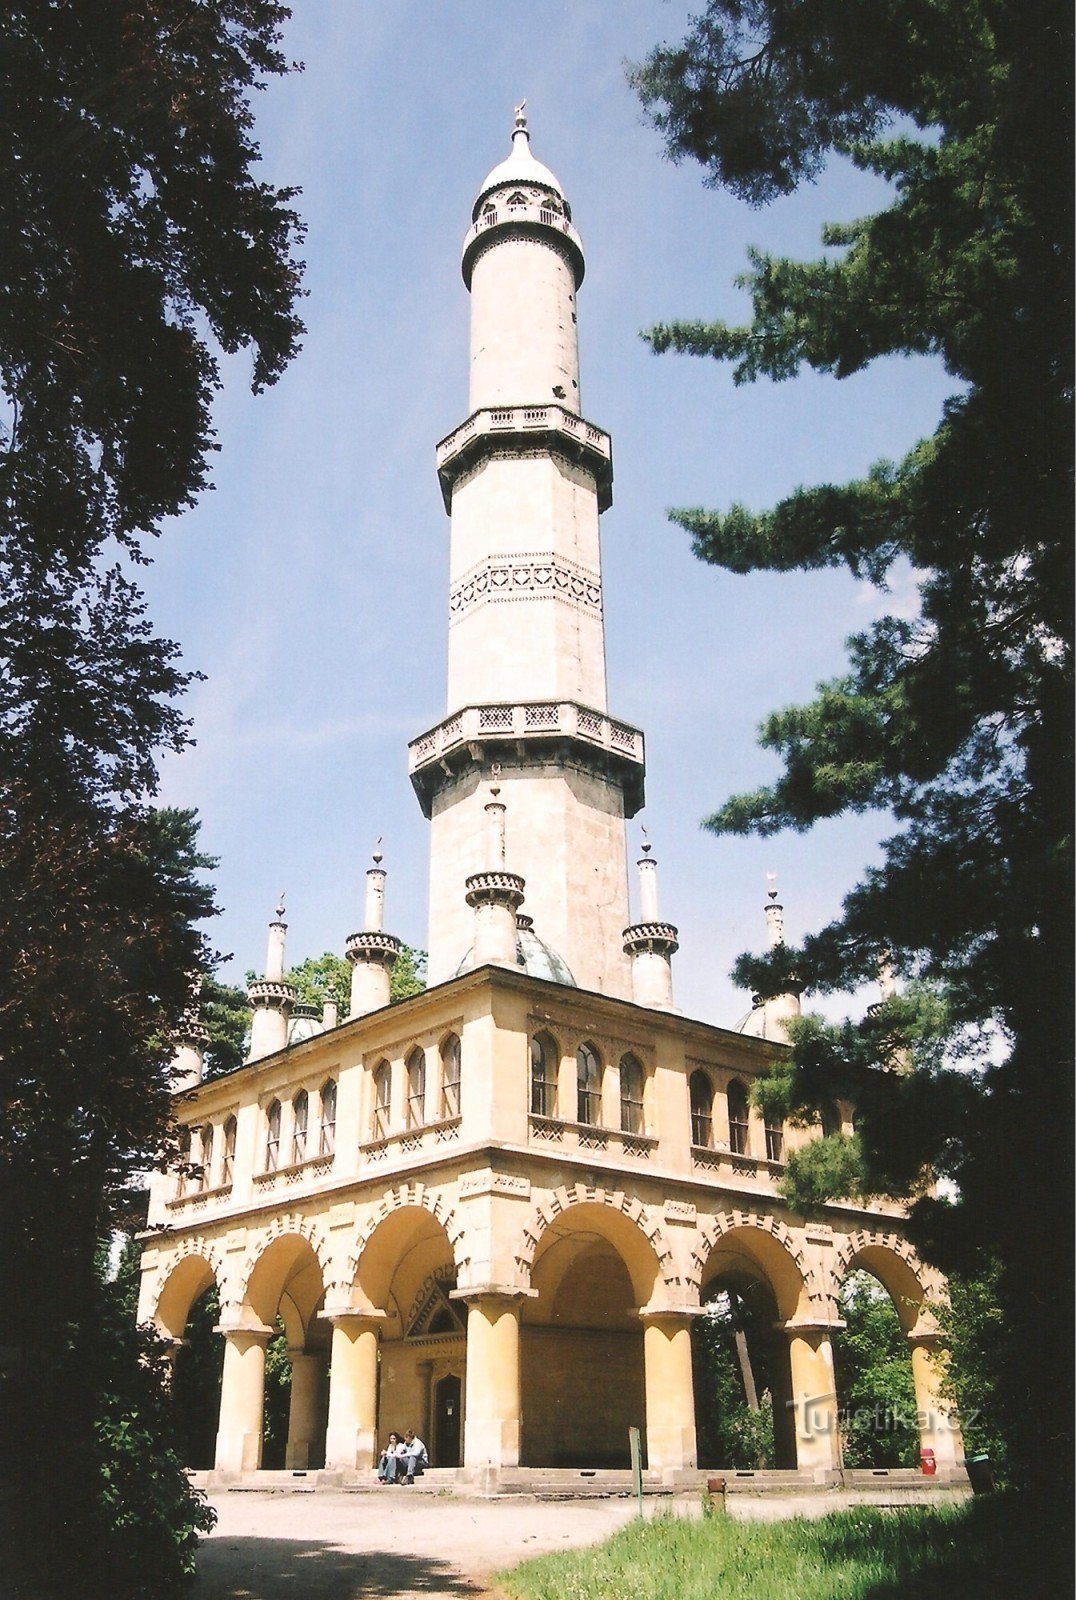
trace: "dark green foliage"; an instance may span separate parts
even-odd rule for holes
[[[94,1265],[96,1245],[126,1210],[129,1175],[151,1168],[171,1147],[170,1048],[188,1005],[191,974],[207,972],[212,956],[196,925],[215,910],[192,813],[153,810],[160,756],[188,742],[176,699],[187,683],[175,644],[154,637],[130,570],[165,520],[190,505],[207,482],[218,351],[250,350],[255,389],[274,381],[298,346],[299,227],[286,193],[256,180],[250,93],[287,66],[278,46],[286,9],[270,0],[177,6],[170,0],[71,0],[65,4],[9,4],[0,18],[0,283],[0,904],[0,1281],[0,1347],[6,1352],[0,1403],[0,1538],[19,1568],[15,1593],[40,1600],[84,1594],[170,1596],[184,1580],[198,1517],[177,1460],[160,1442],[167,1419],[154,1396],[161,1363],[141,1335],[125,1337]]]
[[[698,158],[710,181],[757,203],[791,191],[837,151],[892,184],[892,202],[874,215],[824,230],[825,257],[804,263],[754,253],[745,279],[753,310],[748,325],[674,324],[650,330],[651,345],[732,361],[737,382],[791,378],[805,366],[843,378],[885,354],[936,354],[955,381],[940,426],[899,463],[880,463],[857,482],[799,489],[770,510],[675,511],[701,558],[739,572],[840,566],[883,585],[897,561],[917,573],[920,611],[912,618],[885,617],[849,642],[849,672],[807,704],[772,714],[761,733],[784,767],[775,784],[726,801],[709,822],[716,832],[768,834],[852,811],[886,808],[900,824],[833,924],[780,957],[809,989],[841,991],[872,977],[881,957],[941,994],[945,1011],[925,1027],[914,1002],[839,1029],[807,1025],[794,1041],[796,1103],[840,1093],[855,1101],[866,1182],[911,1196],[914,1239],[938,1266],[974,1276],[995,1259],[1009,1355],[998,1378],[997,1417],[1023,1473],[1050,1491],[1071,1476],[1063,1423],[1042,1432],[1028,1392],[1053,1392],[1058,1416],[1069,1416],[1071,1281],[1058,1282],[1058,1261],[1071,1255],[1072,996],[1073,544],[1071,534],[1072,16],[1055,0],[711,0],[680,46],[655,51],[634,79],[674,158]],[[763,995],[780,992],[780,975],[765,958],[743,959],[737,974]],[[930,1193],[934,1173],[954,1179],[955,1199]]]
[[[772,1364],[776,1357],[772,1326],[776,1314],[767,1294],[744,1293],[718,1293],[692,1325],[692,1354],[699,1464],[703,1466],[750,1469],[775,1466],[773,1419]],[[745,1336],[756,1392],[757,1410],[749,1407],[734,1335],[738,1328]]]
[[[391,998],[393,1004],[424,991],[426,987],[426,952],[416,949],[405,944],[402,948],[392,971],[391,988]]]
[[[966,1453],[987,1452],[999,1481],[1007,1480],[1009,1453],[1002,1426],[1001,1404],[1006,1384],[1007,1341],[1004,1315],[1000,1306],[997,1265],[990,1265],[975,1279],[956,1273],[949,1280],[949,1304],[941,1308],[937,1317],[952,1355],[945,1385],[946,1395],[957,1403]],[[1043,1435],[1064,1424],[1065,1419],[1056,1417],[1051,1406],[1040,1403],[1029,1393],[1029,1404],[1035,1405]]]
[[[347,1018],[350,1003],[351,965],[346,959],[327,950],[319,957],[309,957],[285,973],[286,980],[297,988],[299,1003],[318,1006],[319,1011],[326,998],[336,999],[341,1021]],[[392,969],[390,995],[392,1004],[425,990],[425,953],[404,944]]]
[[[176,1354],[172,1398],[172,1435],[178,1457],[189,1468],[207,1470],[214,1466],[224,1352],[224,1340],[212,1331],[221,1318],[218,1290],[213,1285],[193,1303],[189,1311],[183,1344]]]
[[[199,1016],[208,1033],[204,1061],[206,1077],[215,1077],[234,1070],[244,1063],[251,1021],[251,1009],[245,990],[224,984],[209,974],[203,981],[199,997]]]
[[[842,1287],[838,1313],[847,1325],[833,1341],[843,1464],[846,1468],[916,1466],[919,1460],[919,1435],[916,1419],[916,1402],[909,1347],[890,1296],[868,1273],[851,1272]]]
[[[292,1366],[288,1350],[288,1341],[282,1320],[278,1315],[274,1332],[266,1344],[265,1417],[263,1448],[263,1466],[267,1469],[280,1469],[284,1467],[288,1430],[291,1388]]]

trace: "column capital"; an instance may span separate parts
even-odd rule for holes
[[[931,1350],[948,1350],[948,1340],[941,1329],[927,1326],[922,1328],[914,1327],[906,1333],[905,1337],[912,1349],[921,1348]]]
[[[243,1337],[256,1341],[266,1342],[277,1330],[273,1327],[260,1324],[222,1321],[213,1327],[212,1332],[221,1334],[226,1338],[236,1339]]]
[[[489,1283],[450,1290],[448,1299],[462,1301],[469,1304],[477,1301],[498,1300],[510,1302],[538,1298],[538,1291],[528,1287],[506,1284]]]
[[[665,1321],[688,1324],[702,1313],[703,1308],[700,1304],[681,1303],[664,1305],[648,1305],[640,1308],[636,1314],[643,1322],[655,1324]]]
[[[794,1318],[783,1322],[777,1322],[773,1325],[776,1330],[784,1333],[789,1337],[818,1335],[829,1335],[843,1331],[847,1325],[843,1319],[828,1320],[807,1318]]]
[[[318,1313],[319,1320],[325,1320],[334,1326],[341,1325],[356,1327],[366,1326],[377,1328],[387,1319],[388,1313],[382,1309],[372,1308],[339,1307],[332,1309],[325,1309]]]

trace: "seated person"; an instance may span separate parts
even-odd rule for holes
[[[417,1438],[413,1429],[408,1429],[405,1433],[401,1463],[405,1471],[404,1483],[412,1484],[416,1475],[421,1475],[429,1463],[426,1447],[421,1439]]]
[[[381,1482],[393,1483],[397,1481],[400,1474],[405,1465],[405,1445],[396,1432],[390,1432],[385,1449],[381,1455],[377,1470],[377,1476]]]

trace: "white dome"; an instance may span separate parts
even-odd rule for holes
[[[564,201],[564,194],[558,179],[548,168],[533,157],[530,152],[529,133],[517,115],[517,124],[512,137],[512,151],[508,158],[494,167],[483,182],[476,198],[473,215],[476,220],[482,202],[491,191],[502,186],[517,184],[533,184],[549,189]]]

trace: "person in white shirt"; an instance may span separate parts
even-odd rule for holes
[[[428,1456],[425,1444],[415,1434],[413,1429],[407,1429],[404,1437],[403,1458],[399,1464],[405,1469],[404,1483],[412,1484],[415,1476],[421,1474],[429,1464]]]

